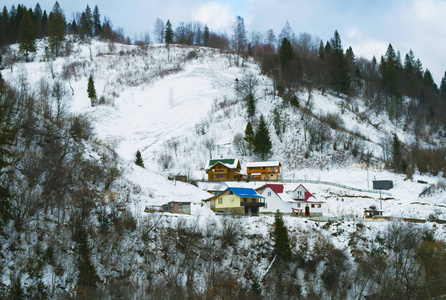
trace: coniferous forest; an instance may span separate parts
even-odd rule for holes
[[[170,20],[155,19],[153,34],[146,33],[132,40],[95,6],[76,13],[69,19],[57,1],[49,11],[37,4],[29,8],[21,4],[3,8],[0,14],[0,69],[19,74],[15,83],[0,78],[0,299],[436,299],[446,294],[446,246],[436,233],[445,229],[443,221],[421,224],[392,222],[376,225],[358,221],[348,223],[341,220],[322,222],[283,218],[281,213],[253,220],[246,218],[150,214],[138,215],[130,202],[144,193],[124,177],[124,162],[112,146],[96,138],[92,122],[87,116],[71,114],[65,106],[67,99],[75,93],[72,82],[84,76],[88,85],[84,92],[93,110],[107,103],[100,89],[95,87],[95,76],[84,67],[94,60],[92,45],[95,41],[108,43],[110,50],[120,44],[135,46],[132,51],[116,51],[118,59],[140,55],[147,57],[151,43],[161,44],[169,63],[176,47],[186,49],[183,62],[197,59],[199,46],[227,56],[228,65],[244,68],[253,61],[262,75],[271,79],[274,98],[280,97],[282,106],[300,114],[302,123],[311,118],[324,125],[308,135],[307,159],[313,150],[322,156],[329,143],[323,132],[333,130],[354,137],[344,143],[343,149],[355,162],[369,165],[379,160],[387,171],[405,175],[411,180],[414,173],[446,177],[446,147],[439,142],[446,138],[446,71],[438,86],[429,70],[412,51],[403,55],[389,43],[386,53],[371,60],[356,56],[352,47],[345,47],[338,31],[327,42],[310,33],[295,33],[287,21],[280,33],[247,31],[242,17],[236,17],[231,34],[215,32],[205,24],[192,20],[173,25]],[[270,119],[259,112],[255,89],[258,82],[254,75],[248,73],[236,80],[234,92],[247,111],[242,133],[233,138],[237,153],[245,157],[256,155],[261,160],[267,160],[274,146],[270,136],[280,139],[286,125],[276,106]],[[383,157],[379,158],[361,148],[359,141],[369,140],[362,133],[346,130],[337,114],[322,116],[311,110],[312,97],[316,92],[344,99],[346,109],[352,110],[361,121],[368,115],[386,114],[394,125],[415,136],[416,143],[406,145],[395,133],[382,142]],[[52,81],[41,80],[33,88],[16,64],[36,62],[39,58],[46,66]],[[173,138],[168,146],[175,154],[157,153],[162,176],[166,175],[174,155],[185,147]],[[145,172],[153,162],[140,147],[130,162]],[[76,44],[87,45],[90,61],[69,61]],[[352,100],[360,98],[366,105],[366,113],[356,112]],[[183,68],[179,63],[164,73],[160,66],[157,76],[162,78]],[[215,152],[215,140],[207,139],[205,159]],[[197,136],[203,136],[210,124],[196,124]],[[54,69],[55,59],[68,59],[59,70]],[[444,189],[444,185],[433,184],[425,193]],[[170,109],[175,105],[175,94],[169,92]],[[219,104],[224,112],[231,100],[226,99]],[[341,143],[332,142],[329,146],[338,152]]]

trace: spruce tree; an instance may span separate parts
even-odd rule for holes
[[[294,58],[294,54],[292,46],[290,42],[287,38],[283,38],[280,49],[279,50],[279,58],[280,66],[282,70],[286,68],[288,66],[288,62]]]
[[[440,88],[440,95],[443,100],[446,101],[446,71],[441,81]]]
[[[94,106],[95,106],[97,98],[95,89],[94,82],[92,75],[91,74],[88,81],[87,94],[88,92],[88,97],[91,101],[91,105]]]
[[[393,168],[396,172],[400,172],[402,168],[402,154],[401,143],[397,135],[395,133],[393,137],[392,150],[392,160]]]
[[[173,42],[173,31],[172,26],[170,22],[170,20],[168,20],[166,24],[165,33],[165,43],[168,44],[174,43]]]
[[[254,149],[254,153],[255,153],[261,156],[262,160],[265,160],[265,156],[269,154],[271,150],[272,146],[271,139],[270,141],[269,131],[263,116],[261,114],[258,127],[255,133],[253,144]]]
[[[94,36],[100,36],[102,31],[102,27],[100,18],[100,14],[98,6],[97,5],[94,7],[93,16],[93,24]]]
[[[20,52],[27,58],[30,52],[36,52],[35,37],[36,37],[34,25],[33,21],[29,12],[25,9],[20,23],[18,39]]]
[[[254,117],[256,108],[255,103],[254,95],[250,92],[246,100],[247,109],[248,117],[250,118]]]
[[[330,86],[337,94],[342,93],[346,94],[350,88],[351,81],[349,73],[347,60],[342,48],[340,36],[336,29],[333,37],[330,41],[331,52],[329,56],[329,66]]]
[[[253,128],[251,124],[252,123],[248,121],[245,131],[244,139],[247,143],[250,155],[252,154],[252,150],[254,139],[254,133]]]
[[[136,153],[136,157],[135,162],[136,165],[141,167],[144,168],[145,168],[141,153],[140,153],[139,149]]]
[[[65,17],[60,6],[58,2],[56,1],[52,11],[49,16],[48,25],[48,33],[49,39],[48,37],[50,48],[54,52],[56,56],[59,56],[61,47],[65,39]]]
[[[274,254],[281,260],[286,262],[292,260],[292,254],[291,247],[288,234],[288,230],[284,224],[284,222],[281,214],[278,209],[275,215],[274,229],[273,233],[274,243],[273,250],[274,248]]]
[[[210,33],[209,28],[205,23],[203,38],[204,44],[204,46],[209,46],[210,37]]]

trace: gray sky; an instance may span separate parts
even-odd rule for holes
[[[277,37],[287,20],[295,33],[307,32],[318,36],[325,42],[331,38],[336,28],[340,34],[344,50],[351,46],[357,57],[363,56],[370,59],[374,54],[379,60],[391,42],[395,50],[400,50],[402,59],[411,48],[416,57],[421,59],[424,68],[428,68],[432,73],[438,86],[446,70],[446,0],[379,0],[371,1],[349,0],[313,0],[309,1],[295,0],[217,0],[213,1],[201,0],[167,0],[163,1],[147,0],[98,0],[91,2],[83,0],[71,1],[60,0],[59,2],[68,20],[72,19],[73,12],[84,10],[87,4],[93,9],[97,4],[102,17],[106,16],[111,20],[115,28],[122,27],[126,36],[133,38],[147,31],[152,36],[154,22],[157,16],[165,22],[170,19],[174,30],[180,21],[200,21],[207,24],[211,30],[219,32],[225,31],[232,36],[232,25],[237,15],[243,16],[248,31],[259,31],[263,33],[272,27]],[[3,0],[2,4],[10,8],[12,4],[21,3],[32,9],[38,1],[19,1]],[[50,12],[55,1],[39,1],[42,8]]]

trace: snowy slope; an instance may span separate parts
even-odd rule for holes
[[[233,56],[213,49],[172,46],[168,49],[163,45],[154,45],[145,50],[135,46],[110,44],[94,40],[93,45],[73,43],[73,53],[67,58],[59,58],[54,61],[55,79],[51,77],[50,64],[43,59],[42,41],[34,62],[16,64],[14,71],[2,70],[3,77],[10,82],[17,82],[25,76],[37,94],[42,79],[50,83],[61,78],[64,65],[75,64],[75,73],[70,80],[74,95],[67,84],[67,108],[74,114],[85,114],[93,121],[96,138],[115,149],[123,161],[124,179],[136,188],[129,193],[139,214],[146,204],[160,204],[173,200],[191,201],[197,203],[210,195],[190,185],[168,181],[167,175],[184,174],[197,179],[205,178],[204,166],[209,157],[239,157],[243,162],[254,161],[254,157],[242,157],[232,144],[235,134],[244,132],[247,118],[243,104],[237,100],[234,91],[235,79],[252,72],[257,78],[257,112],[265,115],[270,125],[271,136],[274,146],[272,160],[282,161],[284,179],[302,179],[328,181],[365,189],[371,188],[371,179],[390,179],[395,181],[391,199],[384,202],[385,215],[427,218],[431,213],[446,219],[446,194],[441,194],[421,199],[417,197],[425,186],[415,182],[419,179],[435,184],[440,178],[415,175],[415,181],[404,181],[404,177],[380,169],[377,163],[369,172],[362,166],[355,165],[348,155],[341,163],[335,160],[336,153],[329,149],[322,155],[316,151],[309,154],[309,159],[304,158],[306,135],[300,113],[295,113],[291,107],[283,107],[282,114],[286,117],[287,129],[280,139],[274,132],[272,121],[272,111],[282,103],[281,99],[272,95],[272,80],[260,75],[258,66],[252,61],[244,62],[244,67],[237,67]],[[312,95],[311,103],[313,114],[339,113],[346,130],[359,133],[368,139],[365,143],[365,148],[379,158],[382,150],[379,144],[385,138],[396,132],[403,142],[411,143],[414,137],[390,122],[386,116],[368,115],[367,121],[361,120],[361,114],[368,112],[360,99],[342,99],[315,91]],[[330,186],[307,184],[312,194],[328,202],[327,215],[338,215],[362,213],[363,207],[377,203],[378,194],[367,195]],[[94,77],[97,94],[107,104],[92,107],[86,93],[88,77],[91,73]],[[146,170],[132,165],[137,150],[141,151]],[[209,211],[197,207],[193,213],[208,215]],[[308,92],[302,91],[298,99],[308,99]],[[163,158],[168,160],[167,169],[162,165]],[[208,141],[214,142],[213,148],[205,146]],[[342,105],[348,109],[341,110]]]

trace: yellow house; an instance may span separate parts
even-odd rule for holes
[[[238,159],[210,159],[206,168],[206,172],[208,176],[208,181],[216,181],[235,180],[239,180],[242,178],[242,174],[240,173],[241,167],[240,163]]]
[[[219,213],[219,212],[227,214],[238,215],[258,215],[259,211],[259,207],[263,207],[265,204],[264,197],[258,194],[254,189],[250,188],[243,188],[229,187],[219,195],[212,197],[203,201],[210,201],[210,207],[214,212]]]
[[[281,165],[279,161],[271,161],[269,162],[248,162],[246,165],[248,178],[256,180],[266,180],[275,181],[279,179],[280,169]]]

